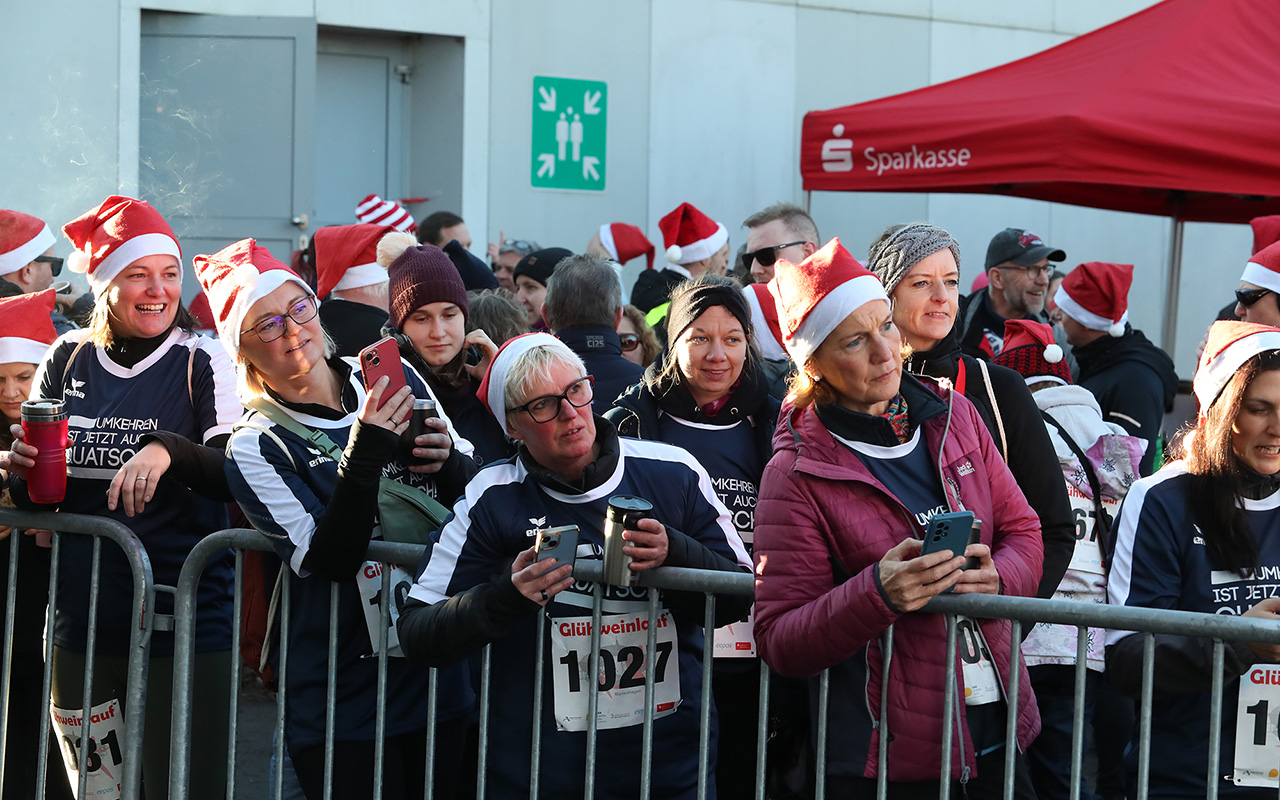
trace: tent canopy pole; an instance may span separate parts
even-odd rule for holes
[[[1173,358],[1175,353],[1178,318],[1178,308],[1181,278],[1181,268],[1185,222],[1179,215],[1179,205],[1175,202],[1172,221],[1162,339],[1161,348]]]

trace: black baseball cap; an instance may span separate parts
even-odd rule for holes
[[[1011,263],[1023,266],[1032,265],[1046,258],[1050,261],[1060,262],[1065,260],[1066,255],[1064,251],[1045,244],[1038,235],[1023,229],[1007,228],[994,236],[989,245],[984,266],[988,270],[1000,264]]]

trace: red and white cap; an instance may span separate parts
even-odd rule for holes
[[[655,248],[638,226],[617,222],[600,226],[598,234],[601,244],[618,264],[623,264],[643,254],[647,257],[647,269],[652,269],[655,255]]]
[[[320,228],[314,234],[317,277],[317,296],[324,300],[331,291],[351,289],[388,282],[388,271],[377,262],[377,245],[382,236],[395,230],[394,226],[366,224],[334,226]]]
[[[1253,255],[1247,263],[1242,273],[1240,280],[1275,292],[1280,292],[1280,241],[1264,247]]]
[[[1280,214],[1253,218],[1250,222],[1253,233],[1253,244],[1251,255],[1256,254],[1270,245],[1280,241]]]
[[[1062,347],[1056,343],[1053,328],[1049,325],[1038,321],[1022,319],[1010,319],[1005,322],[1003,345],[1000,354],[991,359],[993,363],[1012,369],[1022,375],[1028,384],[1048,380],[1064,385],[1073,383],[1070,368],[1065,361]]]
[[[181,278],[182,257],[177,238],[168,224],[154,207],[142,200],[114,195],[104,200],[102,204],[63,226],[62,231],[75,247],[66,264],[71,271],[85,274],[95,295],[101,294],[118,274],[135,261],[151,255],[168,255],[177,259]]]
[[[286,283],[294,282],[309,295],[313,292],[300,277],[252,239],[245,239],[232,244],[212,255],[197,255],[193,260],[193,266],[213,312],[219,337],[233,361],[237,359],[240,346],[240,337],[246,315],[255,302]]]
[[[757,343],[763,357],[770,360],[780,360],[790,358],[783,344],[779,317],[775,301],[765,284],[753,283],[744,287],[743,291],[750,309],[753,329],[756,333]]]
[[[392,227],[399,231],[412,233],[416,231],[416,223],[411,214],[402,206],[394,200],[383,200],[378,194],[369,194],[356,206],[355,215],[360,223]]]
[[[581,364],[581,359],[565,344],[553,335],[543,332],[535,332],[514,337],[503,344],[494,358],[484,376],[477,391],[477,397],[497,420],[504,430],[506,425],[506,409],[504,400],[505,386],[511,369],[519,357],[536,348],[545,347],[557,350],[564,354],[569,362]]]
[[[1090,330],[1103,331],[1114,337],[1123,336],[1128,319],[1128,293],[1132,283],[1133,265],[1098,262],[1087,262],[1079,265],[1064,278],[1054,299],[1058,307],[1074,320]]]
[[[722,248],[728,240],[727,228],[708,217],[687,201],[659,220],[659,226],[666,249],[665,256],[668,262],[683,265],[708,259]]]
[[[51,247],[55,242],[55,237],[43,221],[31,215],[12,210],[0,209],[0,276],[4,276],[20,270]]]
[[[888,297],[882,283],[842,246],[838,238],[834,239],[797,265],[781,258],[776,262],[774,278],[768,283],[768,288],[776,302],[784,344],[796,365],[803,367],[808,358],[835,329],[854,311],[870,301],[882,300],[888,303]]]
[[[41,364],[49,348],[58,337],[51,319],[55,306],[55,291],[51,288],[40,292],[23,294],[0,299],[0,319],[4,319],[4,335],[0,335],[0,364],[15,363]]]
[[[1193,382],[1193,389],[1199,404],[1200,414],[1204,414],[1217,399],[1238,369],[1255,356],[1269,351],[1280,350],[1280,329],[1259,324],[1231,320],[1215,322],[1209,330]]]

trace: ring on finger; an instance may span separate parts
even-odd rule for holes
[[[135,478],[135,482],[146,482],[148,478],[141,476],[139,476]]]
[[[543,588],[541,591],[541,598],[543,602],[550,600],[547,591]]]

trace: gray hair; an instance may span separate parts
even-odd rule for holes
[[[794,235],[817,244],[821,243],[816,225],[811,216],[801,207],[792,203],[780,201],[751,215],[743,222],[743,226],[749,229],[759,227],[775,220],[780,220],[787,229]]]
[[[551,370],[558,366],[568,367],[576,370],[579,377],[587,375],[585,364],[576,354],[566,348],[547,346],[539,346],[531,349],[517,357],[510,367],[503,388],[503,400],[505,408],[512,408],[523,404],[526,400],[525,396],[532,384],[539,381],[550,381]]]
[[[868,257],[867,268],[877,276],[883,284],[887,293],[891,295],[897,285],[915,265],[924,259],[944,249],[950,249],[959,270],[961,257],[958,243],[946,230],[925,222],[891,225],[871,245]]]
[[[574,326],[601,325],[611,328],[615,326],[617,313],[621,307],[621,285],[617,274],[609,261],[591,254],[581,254],[568,257],[559,263],[548,280],[544,304],[544,312],[548,327],[554,332]]]

